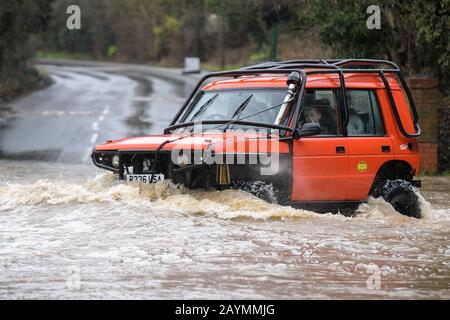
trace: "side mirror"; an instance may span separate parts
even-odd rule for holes
[[[296,140],[302,137],[312,136],[320,134],[322,132],[321,127],[319,123],[304,123],[301,128],[299,128],[294,132],[293,136]]]

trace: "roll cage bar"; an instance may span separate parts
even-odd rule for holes
[[[305,88],[308,75],[317,74],[338,74],[340,82],[339,92],[342,103],[342,113],[344,117],[344,131],[349,119],[347,104],[344,73],[367,73],[378,74],[382,80],[388,95],[389,102],[399,129],[402,134],[408,138],[414,138],[421,135],[421,129],[418,122],[418,113],[409,88],[398,66],[393,62],[385,60],[365,59],[301,59],[299,60],[291,60],[279,62],[267,62],[242,68],[237,70],[208,73],[200,79],[196,86],[168,127],[164,129],[164,133],[169,133],[177,127],[176,123],[180,116],[189,105],[193,98],[197,95],[205,81],[211,78],[221,78],[232,77],[236,78],[242,76],[268,74],[288,74],[292,72],[298,72],[301,77],[301,82],[298,94],[298,98],[295,103],[294,119],[298,119],[300,111],[306,92]],[[408,100],[413,117],[414,133],[408,133],[405,129],[402,122],[388,81],[386,77],[389,73],[395,75],[399,80]],[[291,131],[295,131],[298,127],[298,123],[296,120]],[[314,69],[312,70],[303,70],[305,69]],[[385,67],[377,67],[379,65]]]

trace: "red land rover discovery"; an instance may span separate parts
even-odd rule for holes
[[[382,197],[400,213],[417,218],[421,217],[420,203],[414,187],[420,187],[420,182],[413,179],[419,170],[419,158],[417,138],[420,134],[417,112],[408,87],[397,65],[389,61],[363,59],[323,60],[299,60],[265,63],[233,71],[210,73],[203,77],[163,134],[110,141],[95,147],[91,157],[95,165],[118,174],[119,179],[152,183],[167,179],[191,188],[240,188],[270,201],[320,211],[332,211],[354,208],[370,196]]]

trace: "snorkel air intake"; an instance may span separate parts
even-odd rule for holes
[[[297,72],[292,72],[288,77],[287,83],[288,87],[288,90],[286,96],[284,100],[284,103],[280,109],[280,110],[275,121],[275,124],[280,124],[283,118],[284,118],[289,104],[293,99],[298,90],[300,82],[301,77],[299,73]]]
[[[301,77],[299,73],[297,72],[292,72],[289,76],[287,82],[289,89],[291,89],[291,85],[296,85],[294,86],[298,87],[300,83],[300,79]]]

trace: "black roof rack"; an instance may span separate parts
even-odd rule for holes
[[[400,71],[399,67],[393,62],[386,60],[364,59],[298,59],[296,60],[291,60],[276,62],[266,62],[250,66],[244,67],[238,70],[252,70],[256,69],[263,70],[293,69],[296,68],[300,69],[311,68],[338,70],[358,70],[358,69],[366,71],[375,70],[383,70]],[[389,67],[388,69],[379,67],[381,64]],[[364,68],[354,68],[359,65],[360,66],[364,66]],[[344,68],[347,66],[354,67],[352,68]]]
[[[398,66],[393,62],[386,60],[364,59],[298,59],[296,60],[291,60],[276,62],[266,62],[250,66],[244,67],[238,70],[265,70],[269,71],[272,70],[295,69],[320,69],[339,70],[348,72],[352,71],[354,72],[385,71],[390,72],[394,71],[399,72],[400,70]],[[386,66],[389,68],[380,68],[380,66]],[[356,66],[362,66],[359,68]]]

